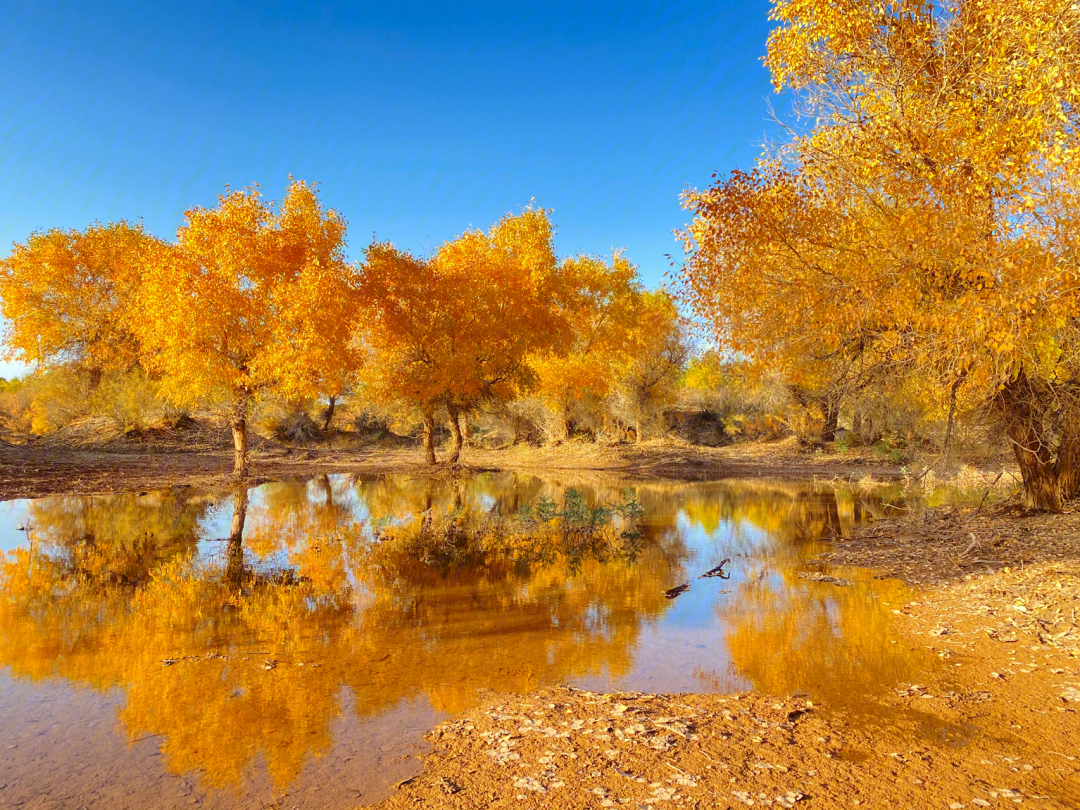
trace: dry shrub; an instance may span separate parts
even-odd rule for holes
[[[392,419],[388,414],[365,410],[354,415],[351,421],[353,431],[362,436],[377,439],[384,438],[392,433]]]
[[[807,406],[795,404],[790,404],[784,413],[784,420],[787,426],[803,446],[819,446],[822,442],[822,436],[825,424],[825,419],[820,409],[815,405]]]
[[[497,403],[471,414],[470,439],[476,445],[491,448],[500,448],[525,443],[539,447],[548,440],[550,414],[538,397],[528,397],[506,403]]]
[[[307,444],[317,439],[320,434],[320,429],[305,408],[297,407],[288,413],[274,425],[273,432],[274,438],[284,443],[301,444]]]
[[[8,434],[42,436],[77,427],[71,435],[83,443],[90,432],[97,431],[103,435],[127,434],[160,428],[175,429],[190,421],[188,411],[172,406],[159,396],[159,383],[140,369],[124,372],[113,372],[96,379],[89,373],[73,369],[56,369],[29,376],[0,394],[0,417]]]

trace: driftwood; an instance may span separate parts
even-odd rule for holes
[[[726,579],[730,578],[730,575],[725,573],[724,566],[730,562],[730,558],[724,558],[718,565],[699,576],[699,578],[716,577]]]
[[[665,591],[664,594],[667,599],[673,599],[680,595],[690,588],[689,582],[679,585]]]
[[[800,578],[818,582],[826,583],[841,586],[848,586],[854,584],[849,580],[831,576],[816,572],[798,572],[797,575]]]

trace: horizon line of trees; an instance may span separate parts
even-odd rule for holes
[[[482,408],[512,409],[534,396],[567,432],[580,403],[619,398],[640,439],[645,412],[681,392],[724,393],[737,375],[763,400],[776,387],[797,410],[787,424],[816,413],[822,441],[836,439],[844,414],[858,435],[864,415],[903,410],[946,425],[939,446],[947,456],[964,419],[984,423],[1017,458],[1029,507],[1053,511],[1080,494],[1080,5],[1073,0],[773,0],[766,63],[776,89],[794,100],[796,119],[747,172],[738,170],[682,197],[692,221],[681,234],[685,255],[672,291],[646,292],[624,256],[555,258],[549,212],[529,207],[483,231],[468,231],[423,258],[374,242],[356,266],[344,262],[344,219],[320,206],[313,187],[293,182],[280,208],[264,204],[254,189],[227,193],[216,209],[191,209],[174,242],[158,241],[127,223],[34,234],[0,265],[0,284],[9,353],[42,365],[75,359],[93,372],[137,363],[161,378],[161,394],[178,404],[225,390],[236,443],[236,473],[246,472],[246,419],[254,400],[271,395],[336,399],[358,388],[376,401],[406,403],[422,422],[426,457],[434,464],[435,417],[444,413],[454,440],[449,462],[460,459],[465,416]],[[691,352],[691,325],[677,309],[685,306],[713,353]]]
[[[280,206],[264,200],[256,187],[225,192],[215,208],[190,208],[173,242],[160,239],[127,222],[34,232],[0,263],[0,305],[7,321],[5,354],[42,370],[64,368],[84,371],[91,393],[109,375],[140,370],[154,381],[156,395],[177,409],[211,406],[227,420],[233,436],[235,477],[248,475],[249,421],[256,403],[267,398],[325,401],[325,430],[340,399],[362,390],[366,401],[408,411],[421,420],[425,459],[434,466],[436,418],[444,415],[454,440],[446,464],[458,464],[464,443],[463,420],[479,409],[506,408],[526,394],[538,398],[549,409],[563,437],[569,437],[575,406],[620,398],[623,414],[641,437],[648,412],[668,400],[689,356],[688,328],[669,293],[644,289],[635,267],[618,251],[609,260],[587,255],[556,258],[550,212],[531,205],[500,220],[487,231],[470,230],[421,257],[384,242],[371,243],[358,263],[345,260],[345,218],[321,204],[315,185],[291,179]]]

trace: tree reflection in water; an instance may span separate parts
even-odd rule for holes
[[[0,664],[31,680],[57,676],[101,690],[120,687],[127,696],[119,718],[131,739],[161,734],[161,749],[170,771],[199,774],[214,787],[238,782],[260,760],[279,788],[293,780],[310,757],[331,751],[333,722],[350,706],[362,717],[373,717],[406,702],[426,700],[437,710],[454,713],[473,705],[481,689],[518,692],[601,674],[617,679],[633,670],[639,641],[674,607],[662,591],[705,568],[712,550],[687,547],[687,526],[716,538],[716,553],[736,558],[738,598],[718,606],[736,672],[759,688],[783,692],[834,673],[840,683],[869,668],[876,677],[895,674],[881,611],[868,591],[855,588],[830,593],[794,577],[794,567],[854,520],[854,505],[821,488],[771,482],[694,485],[660,482],[634,484],[647,515],[632,553],[618,553],[618,538],[538,555],[528,540],[472,544],[464,556],[418,554],[417,533],[436,524],[452,539],[493,515],[510,516],[544,495],[563,507],[565,487],[535,478],[493,475],[455,481],[391,478],[368,481],[335,477],[238,489],[220,500],[183,489],[162,494],[48,498],[29,504],[32,542],[7,555],[0,576]],[[624,482],[581,481],[593,503],[616,503]],[[223,517],[232,504],[228,538],[198,542],[209,520]],[[747,571],[766,558],[775,573],[753,579]]]

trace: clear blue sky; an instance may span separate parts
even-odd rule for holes
[[[150,232],[170,237],[191,205],[213,205],[222,188],[258,182],[268,197],[279,198],[289,176],[321,182],[325,201],[348,218],[350,253],[356,259],[373,235],[424,252],[472,226],[484,227],[532,198],[555,213],[558,253],[604,253],[623,246],[650,285],[658,284],[678,246],[671,233],[686,221],[678,196],[687,187],[708,185],[712,172],[750,166],[767,131],[771,88],[761,59],[769,29],[768,2],[517,3],[380,2],[63,2],[5,0],[0,15],[0,256],[36,228],[87,226],[92,220],[143,219]]]

